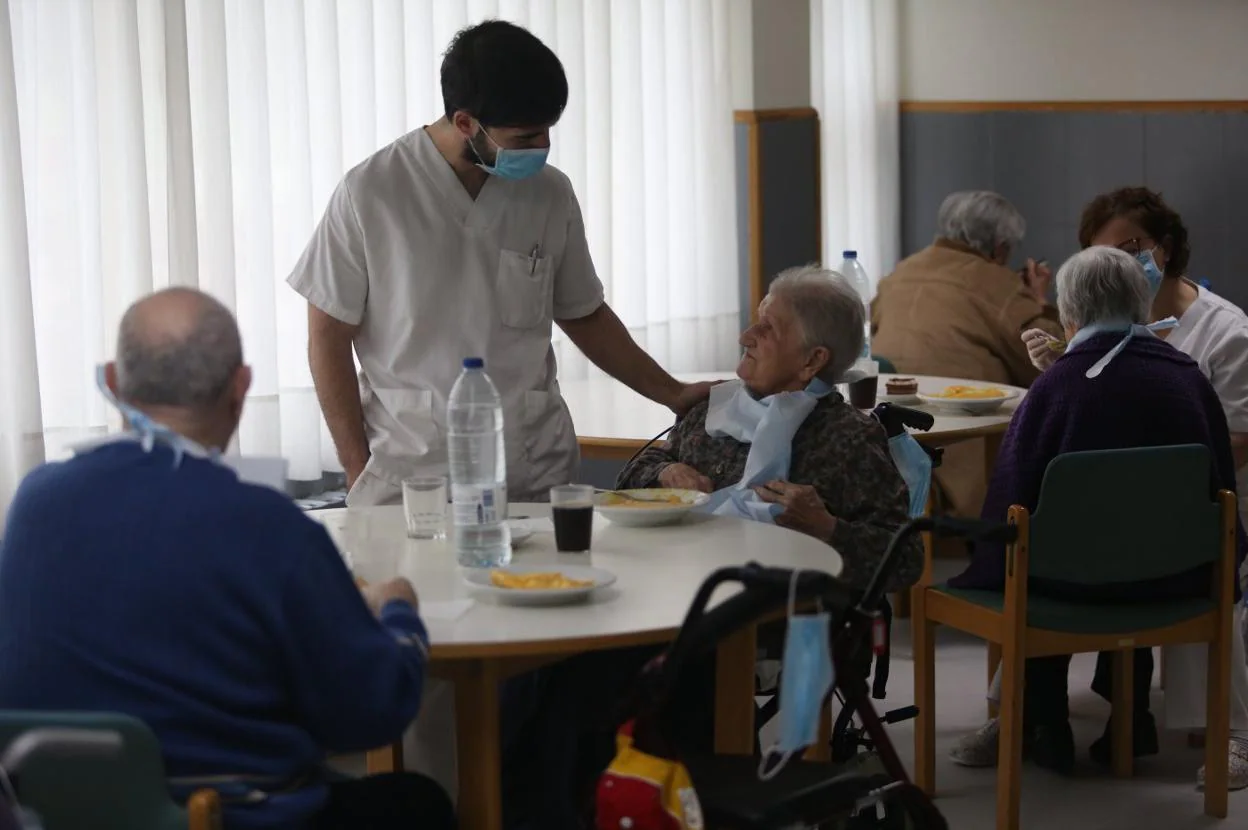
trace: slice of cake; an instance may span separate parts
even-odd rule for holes
[[[886,381],[886,394],[893,396],[904,396],[917,394],[918,390],[918,382],[915,378],[905,377],[896,377]]]

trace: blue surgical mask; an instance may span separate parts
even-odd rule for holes
[[[932,460],[913,436],[904,432],[889,439],[889,449],[893,460],[907,486],[910,500],[910,518],[916,518],[925,514],[932,476]]]
[[[157,441],[169,446],[174,455],[174,467],[178,466],[184,453],[190,448],[194,454],[202,453],[202,449],[170,428],[155,421],[138,409],[116,397],[107,384],[105,368],[101,365],[96,367],[96,385],[105,398],[116,408],[125,419],[131,431],[134,432],[145,452],[151,452]],[[219,456],[219,451],[213,450],[208,453],[209,457],[215,459]]]
[[[539,173],[546,164],[550,148],[510,149],[499,146],[482,126],[481,132],[496,149],[496,156],[494,165],[486,165],[470,141],[469,145],[478,159],[477,166],[489,173],[504,179],[523,180]]]
[[[1164,276],[1162,272],[1158,267],[1154,257],[1152,249],[1141,251],[1135,256],[1143,268],[1150,290],[1150,296],[1155,296],[1158,292]]]
[[[782,664],[778,737],[775,744],[763,754],[758,773],[759,779],[766,780],[776,775],[792,758],[817,741],[823,706],[835,680],[835,671],[829,643],[831,618],[827,612],[799,615],[795,613],[797,581],[800,571],[795,570],[791,577],[787,629]],[[779,755],[780,759],[769,767],[772,755]]]

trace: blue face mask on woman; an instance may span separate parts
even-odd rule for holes
[[[480,132],[496,149],[495,163],[491,165],[485,164],[483,159],[471,142],[468,143],[479,160],[477,166],[489,173],[504,179],[519,180],[526,179],[540,172],[546,164],[550,148],[512,149],[500,147],[485,130],[482,126]]]
[[[1153,254],[1153,249],[1143,250],[1136,254],[1137,261],[1141,264],[1150,288],[1151,295],[1155,296],[1158,292],[1164,276],[1162,272],[1158,267]]]

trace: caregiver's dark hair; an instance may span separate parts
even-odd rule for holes
[[[1144,187],[1124,187],[1095,197],[1084,209],[1079,226],[1079,240],[1081,248],[1089,248],[1096,234],[1113,220],[1120,217],[1128,219],[1143,229],[1151,239],[1163,247],[1166,253],[1165,276],[1176,277],[1186,274],[1190,258],[1188,231],[1179,214],[1163,201],[1161,194]]]
[[[445,53],[441,69],[441,83],[446,117],[451,120],[457,111],[467,111],[485,127],[533,127],[554,124],[562,114],[568,101],[568,84],[561,61],[542,41],[525,29],[502,20],[490,20],[459,31]]]

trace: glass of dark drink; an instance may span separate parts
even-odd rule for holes
[[[879,364],[873,360],[859,359],[851,369],[851,376],[856,379],[848,384],[849,398],[851,405],[861,410],[873,409],[877,401],[879,374]]]
[[[592,537],[595,506],[594,501],[594,490],[591,486],[570,484],[553,487],[550,492],[553,524],[557,551],[561,553],[584,553],[590,550]]]

